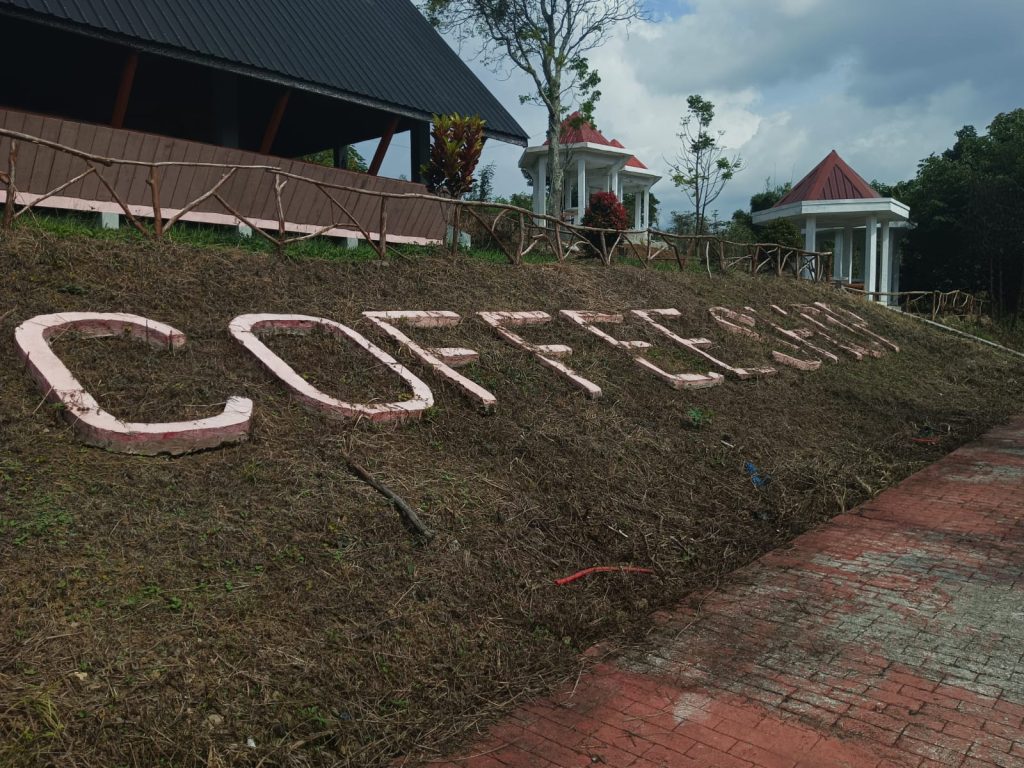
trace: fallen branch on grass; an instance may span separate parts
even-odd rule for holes
[[[364,468],[354,461],[348,455],[343,456],[350,471],[391,501],[398,511],[404,522],[412,531],[428,540],[432,540],[437,533],[427,526],[420,518],[416,510],[385,484],[376,479]]]
[[[630,566],[598,566],[585,569],[566,577],[555,580],[555,584],[561,586],[571,583],[593,573],[613,572],[654,575],[653,569]]]

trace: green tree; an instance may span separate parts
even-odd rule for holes
[[[497,197],[494,202],[510,205],[528,210],[532,210],[532,194],[524,192],[522,193],[514,193],[507,197]]]
[[[493,179],[497,168],[493,162],[482,167],[478,176],[473,182],[472,186],[467,196],[467,199],[482,202],[491,201],[493,194]]]
[[[462,41],[473,39],[479,42],[479,55],[484,62],[499,71],[514,67],[529,76],[535,86],[532,93],[521,96],[521,101],[541,105],[547,112],[548,168],[551,198],[559,207],[563,199],[564,167],[560,144],[562,122],[578,102],[582,120],[592,121],[593,106],[601,94],[597,89],[600,79],[596,71],[590,69],[587,54],[602,44],[615,27],[643,17],[641,0],[421,0],[426,16],[437,28],[455,35]]]
[[[754,213],[772,208],[792,190],[792,185],[789,181],[783,184],[779,184],[770,177],[765,180],[765,188],[762,192],[754,194],[750,199],[750,212]]]
[[[712,132],[711,127],[715,114],[713,103],[698,95],[690,95],[687,100],[687,113],[680,121],[682,131],[677,135],[683,145],[674,163],[670,164],[674,184],[682,189],[694,206],[696,233],[706,232],[706,215],[708,207],[719,197],[725,185],[744,166],[740,156],[727,157],[725,148],[720,142],[723,132]]]
[[[956,141],[950,149],[922,160],[915,179],[892,186],[890,192],[911,207],[912,226],[903,248],[903,278],[906,289],[960,289],[988,293],[995,315],[1015,317],[1024,311],[1024,108],[995,116],[984,135],[969,125],[956,132]]]
[[[354,147],[349,144],[346,148],[345,169],[365,173],[369,169],[366,161]],[[330,167],[334,167],[334,150],[330,149],[320,151],[298,158],[309,163]]]

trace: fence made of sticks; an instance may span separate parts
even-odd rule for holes
[[[429,219],[443,221],[448,235],[432,224],[433,238],[415,238],[417,242],[445,243],[454,252],[460,247],[460,232],[469,231],[476,245],[501,251],[511,264],[520,265],[530,257],[558,262],[593,258],[606,265],[625,261],[647,267],[663,262],[717,272],[742,271],[752,274],[790,275],[821,282],[831,279],[832,253],[803,250],[772,243],[736,243],[717,236],[680,234],[654,229],[625,231],[588,227],[507,204],[452,199],[419,192],[396,192],[337,183],[273,165],[252,165],[184,160],[151,161],[104,156],[31,134],[0,127],[0,139],[8,143],[6,170],[0,171],[0,186],[5,192],[0,228],[9,230],[17,219],[40,207],[68,207],[55,202],[82,196],[83,202],[75,210],[99,210],[98,205],[109,205],[142,235],[160,240],[182,220],[211,221],[211,214],[219,214],[218,221],[244,225],[283,254],[288,245],[318,237],[352,233],[373,247],[381,259],[387,259],[390,245],[409,243],[414,238],[389,235],[389,215],[400,210],[404,222],[414,219],[422,231],[427,209],[434,209]],[[52,187],[41,189],[31,167],[19,167],[19,153],[25,145],[66,156],[76,163],[64,162],[62,175],[48,174]],[[257,216],[224,192],[243,175],[245,189],[269,179],[270,204]],[[321,198],[321,224],[299,226],[289,214],[291,205],[301,199],[308,208],[310,190]],[[168,179],[176,180],[187,170],[193,173],[188,197],[167,208],[162,192]],[[130,201],[121,170],[130,169],[135,180],[127,185],[134,199]],[[21,180],[30,178],[37,191],[25,192]],[[92,182],[92,193],[83,195],[87,182]]]
[[[952,316],[970,318],[976,318],[985,314],[988,299],[961,290],[937,291],[873,292],[860,289],[847,285],[843,285],[843,290],[878,301],[884,301],[891,306],[897,306],[904,311],[915,315],[928,316],[933,320],[943,316]]]

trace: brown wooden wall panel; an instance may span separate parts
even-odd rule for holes
[[[422,185],[211,145],[9,110],[0,109],[0,127],[45,138],[91,154],[146,163],[173,161],[275,166],[286,172],[337,185],[400,194],[426,192]],[[22,141],[18,148],[16,183],[20,192],[42,195],[87,169],[86,161],[59,151]],[[240,169],[218,192],[246,218],[278,221],[273,171]],[[321,227],[338,222],[345,228],[355,229],[315,185],[289,178],[281,196],[288,224]],[[163,212],[178,210],[216,185],[226,169],[182,166],[159,169],[160,204]],[[443,237],[444,227],[440,206],[430,201],[389,199],[387,234],[436,239]],[[95,166],[127,205],[151,207],[152,203],[148,166]],[[328,190],[366,230],[375,234],[379,227],[380,197],[339,190]],[[114,203],[113,197],[98,179],[91,177],[62,191],[60,196],[101,203]],[[212,197],[196,208],[198,212],[228,214]],[[0,137],[0,168],[6,169],[10,140]]]
[[[90,126],[93,130],[90,144],[82,144],[80,149],[101,156],[109,156],[109,152],[113,138],[113,132],[102,126]],[[84,181],[80,193],[83,200],[95,200],[101,191],[106,196],[106,191],[94,174]],[[83,132],[79,137],[86,136]]]

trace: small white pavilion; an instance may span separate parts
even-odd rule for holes
[[[565,160],[564,198],[560,207],[552,201],[552,216],[561,213],[563,219],[571,223],[580,223],[591,194],[595,192],[613,192],[623,202],[628,194],[634,197],[634,230],[644,230],[650,227],[650,189],[662,178],[659,174],[649,169],[617,140],[608,140],[591,124],[582,120],[578,112],[563,121],[560,150]],[[547,174],[548,142],[540,145],[528,147],[521,156],[519,166],[533,179],[533,212],[541,215],[548,214]]]
[[[897,230],[908,227],[909,207],[893,198],[883,198],[833,150],[830,154],[773,207],[753,214],[754,224],[764,224],[777,219],[789,219],[804,230],[806,251],[816,251],[819,235],[830,232],[834,237],[834,280],[849,283],[853,282],[855,252],[857,239],[863,242],[862,258],[864,290],[868,292],[895,293],[899,287],[899,266],[895,257],[894,239]],[[889,297],[882,297],[887,304]]]

